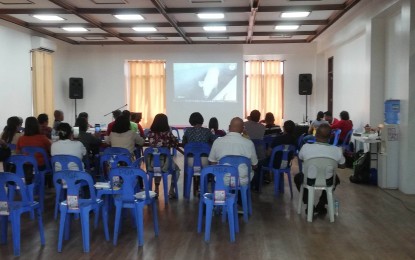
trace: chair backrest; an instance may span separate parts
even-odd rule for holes
[[[74,196],[78,197],[80,192],[80,188],[83,187],[78,183],[87,183],[87,184],[89,188],[90,199],[93,201],[97,200],[96,199],[96,194],[95,189],[93,185],[93,180],[90,174],[87,173],[83,171],[64,170],[58,172],[53,175],[53,181],[55,185],[56,186],[61,185],[63,179],[67,186],[67,196]]]
[[[190,142],[192,143],[188,143],[184,146],[184,150],[185,166],[187,163],[187,159],[190,155],[193,159],[193,167],[202,167],[202,162],[201,158],[204,154],[204,156],[208,156],[210,152],[210,148],[209,144],[202,142]]]
[[[28,154],[36,157],[36,154],[40,154],[42,156],[44,163],[45,167],[45,171],[50,172],[52,171],[48,154],[46,152],[43,147],[30,146],[26,146],[21,148],[21,150],[23,154]]]
[[[7,145],[12,152],[16,150],[16,144],[8,143]]]
[[[147,147],[144,152],[144,156],[146,163],[150,161],[150,157],[153,165],[153,171],[161,173],[162,168],[166,169],[170,170],[169,171],[173,169],[172,166],[172,160],[169,148],[165,147]],[[167,161],[167,166],[163,164]],[[149,170],[148,168],[147,171]]]
[[[262,139],[251,139],[251,140],[254,144],[257,156],[259,160],[260,160],[265,158],[266,144],[264,140]]]
[[[172,133],[176,138],[177,136],[177,140],[180,141],[181,141],[180,133],[178,129],[175,127],[170,127]]]
[[[342,145],[345,149],[346,146],[347,148],[350,142],[351,138],[351,137],[353,133],[354,129],[350,129],[352,130],[349,130],[344,139]]]
[[[10,198],[8,194],[8,185],[15,185],[19,187],[21,192],[20,191],[21,197],[21,201],[25,204],[30,202],[30,196],[28,196],[28,193],[26,185],[20,177],[13,173],[7,172],[4,172],[0,173],[0,202],[6,202],[11,201],[15,198]]]
[[[231,165],[237,168],[239,176],[241,177],[241,171],[245,166],[247,169],[248,182],[251,178],[251,160],[248,158],[244,156],[234,155],[229,155],[224,157],[223,157],[219,160],[219,164],[230,165]]]
[[[338,165],[337,161],[333,159],[324,157],[319,157],[310,159],[304,161],[303,167],[305,176],[304,177],[304,183],[306,183],[306,179],[311,175],[311,177],[316,176],[315,187],[323,187],[327,186],[326,183],[326,179],[331,177],[335,178],[336,168],[337,170]]]
[[[269,168],[280,169],[287,169],[291,167],[291,160],[292,160],[294,156],[296,151],[296,147],[293,145],[278,145],[272,149],[272,152],[270,161]]]
[[[25,172],[24,165],[29,164],[33,165],[33,174],[38,174],[38,165],[36,160],[34,156],[32,155],[11,155],[10,157],[5,160],[5,165],[11,164],[15,165],[15,173],[18,177],[23,178],[25,178]]]
[[[208,166],[203,168],[201,174],[201,194],[207,193],[207,186],[208,176],[213,174],[214,178],[214,191],[224,191],[226,196],[232,188],[231,186],[226,184],[227,183],[231,184],[232,177],[235,182],[235,186],[238,179],[239,179],[238,170],[234,166],[230,165],[225,165],[219,164],[215,165]]]
[[[75,156],[71,155],[55,155],[51,157],[51,161],[52,169],[53,173],[63,170],[78,170],[80,171],[84,169],[83,164],[81,159]]]
[[[108,147],[104,150],[103,154],[121,154],[130,155],[130,153],[128,149],[120,147]]]
[[[297,143],[297,153],[299,152],[304,144],[304,140],[303,140],[306,135],[306,133],[301,134],[298,138]]]
[[[341,131],[341,129],[333,129],[331,133],[333,136],[334,134],[333,146],[337,146],[339,139]]]
[[[143,180],[146,199],[150,199],[150,194],[149,192],[150,188],[148,180],[148,175],[142,170],[137,168],[131,167],[124,167],[120,168],[115,168],[111,169],[110,174],[110,180],[113,180],[117,175],[122,183],[121,188],[121,199],[125,201],[133,201],[136,188],[139,178]]]

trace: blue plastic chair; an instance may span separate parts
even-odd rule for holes
[[[103,152],[103,154],[121,154],[130,155],[130,153],[128,149],[121,147],[107,147]]]
[[[265,158],[266,156],[266,144],[264,140],[262,139],[251,139],[251,140],[254,144],[256,152],[259,161]]]
[[[148,169],[150,167],[147,167],[147,172],[149,174],[150,180],[149,178],[150,184],[150,189],[152,189],[152,184],[154,176],[158,176],[162,177],[163,183],[164,196],[165,204],[168,204],[169,199],[168,196],[168,175],[172,175],[171,180],[174,186],[175,191],[175,195],[177,199],[179,198],[177,182],[177,178],[176,173],[174,168],[173,170],[173,159],[170,153],[169,148],[164,147],[152,148],[154,147],[149,147],[145,149],[144,154],[145,160],[146,162],[151,161],[153,162],[153,170]],[[168,162],[167,172],[162,171],[163,166],[162,161],[164,160],[161,158],[165,158],[165,162]],[[152,160],[148,159],[152,157]]]
[[[11,151],[11,152],[16,151],[16,144],[14,144],[8,143],[7,145]]]
[[[71,155],[55,155],[51,157],[51,159],[52,171],[54,175],[58,171],[57,169],[58,165],[60,166],[60,170],[59,171],[65,170],[75,170],[82,171],[83,169],[83,165],[82,161],[78,157]],[[58,216],[59,206],[61,201],[65,200],[65,192],[62,192],[67,189],[65,188],[64,188],[62,184],[55,184],[55,200],[54,219],[56,220]]]
[[[69,240],[70,222],[70,214],[80,214],[80,218],[82,229],[83,248],[85,252],[90,252],[89,215],[91,210],[98,214],[99,210],[102,209],[103,220],[105,236],[105,240],[109,241],[108,220],[108,213],[103,206],[103,201],[96,198],[96,192],[93,185],[93,181],[91,175],[85,172],[81,171],[64,170],[58,172],[53,175],[53,181],[55,185],[59,185],[64,181],[67,185],[67,199],[61,203],[59,208],[60,214],[59,234],[58,241],[58,252],[62,252],[63,237],[65,233],[65,240]],[[84,182],[88,183],[90,198],[80,198],[79,196],[81,184],[79,185],[80,182]]]
[[[23,180],[25,179],[24,165],[29,164],[33,166],[33,172],[34,176],[33,181],[33,187],[34,191],[39,197],[39,202],[42,213],[44,210],[45,188],[41,186],[44,182],[44,175],[39,172],[37,162],[34,156],[30,155],[12,155],[5,160],[5,165],[10,164],[15,165],[16,169],[15,173]],[[11,185],[10,194],[13,198],[15,190]]]
[[[44,162],[44,167],[46,167],[42,170],[39,169],[39,174],[40,172],[41,176],[46,176],[43,178],[41,178],[42,183],[40,183],[40,187],[45,187],[45,179],[47,175],[51,175],[52,174],[52,170],[50,162],[49,156],[45,150],[41,147],[31,146],[24,146],[26,147],[22,147],[21,152],[24,154],[35,156],[35,154],[41,154],[42,157]]]
[[[344,139],[342,144],[340,145],[343,149],[343,151],[349,151],[350,148],[349,145],[354,129],[351,129],[346,135]]]
[[[170,129],[173,135],[177,138],[178,142],[181,142],[181,139],[179,130],[175,127],[170,127]],[[170,148],[172,149],[172,155],[175,156],[177,155],[177,149],[174,147]]]
[[[241,185],[240,181],[238,186],[237,187],[238,189],[241,194],[242,203],[244,220],[246,223],[248,220],[248,215],[252,215],[252,208],[251,191],[250,187],[251,173],[252,168],[251,167],[251,161],[249,158],[242,156],[234,155],[230,155],[224,157],[219,160],[219,164],[227,164],[231,165],[235,167],[239,170],[238,167],[243,164],[247,166],[248,173],[247,177],[248,181],[246,185]],[[241,175],[239,171],[238,174],[241,179]]]
[[[0,212],[7,214],[7,213],[1,211],[8,211],[10,215],[0,215],[0,227],[1,231],[0,244],[7,244],[7,226],[10,219],[12,228],[13,250],[15,256],[20,256],[20,219],[22,213],[36,211],[37,214],[41,245],[45,245],[45,241],[44,234],[41,209],[39,203],[33,200],[33,189],[31,190],[27,187],[34,184],[26,185],[20,177],[13,173],[5,172],[0,174],[0,199],[1,207]],[[7,193],[6,187],[11,185],[20,187],[21,196],[19,201],[15,201],[14,198],[10,198]]]
[[[334,137],[332,145],[334,146],[337,146],[339,139],[341,131],[341,129],[333,129],[331,133],[332,137],[333,135]]]
[[[238,180],[239,178],[237,169],[233,166],[227,165],[213,165],[203,168],[201,175],[201,194],[203,194],[199,202],[198,223],[198,234],[202,231],[203,206],[206,205],[205,228],[205,242],[209,242],[212,217],[214,206],[222,207],[223,217],[227,214],[230,233],[230,241],[235,242],[235,232],[239,232],[239,228],[236,199],[236,195],[230,192],[231,188],[230,186],[225,184],[225,174],[230,178],[234,178],[234,180]],[[212,193],[207,193],[207,183],[209,174],[210,175],[214,176],[215,180]],[[215,199],[215,194],[220,192],[224,192],[222,195],[223,200],[221,201]]]
[[[131,156],[124,153],[115,154],[107,153],[102,155],[101,154],[99,167],[100,169],[100,175],[99,177],[101,181],[107,181],[109,180],[108,176],[109,172],[109,169],[118,167],[120,163],[125,165],[126,166],[131,166],[133,162],[132,163]]]
[[[192,143],[187,143],[184,147],[184,179],[185,179],[183,196],[188,199],[190,199],[191,188],[191,184],[194,176],[200,176],[200,173],[203,167],[201,159],[202,155],[208,156],[210,152],[210,147],[207,143],[199,142],[194,142]],[[190,155],[193,159],[193,165],[188,165],[188,159]]]
[[[303,140],[306,135],[306,133],[303,133],[303,134],[299,136],[297,142],[297,147],[296,152],[297,160],[300,173],[301,171],[302,173],[302,162],[298,157],[299,152],[304,144],[304,140]]]
[[[280,175],[286,173],[288,178],[290,190],[291,198],[293,197],[292,187],[291,172],[290,174],[291,166],[291,160],[295,155],[296,151],[296,147],[292,145],[280,145],[273,148],[269,164],[268,166],[264,166],[261,168],[259,185],[260,191],[262,187],[263,173],[265,171],[271,171],[274,176],[274,195],[277,196],[280,190],[282,193],[284,189],[284,185],[283,181],[280,185]],[[282,154],[279,161],[277,155],[278,153]],[[277,164],[279,166],[277,169]]]
[[[110,172],[110,179],[112,180],[115,176],[119,177],[122,184],[120,189],[121,193],[114,196],[114,202],[116,210],[114,226],[114,231],[113,244],[116,245],[119,232],[121,217],[121,212],[123,208],[133,209],[134,211],[135,222],[137,227],[137,238],[139,246],[143,246],[144,241],[143,230],[144,232],[143,217],[144,205],[151,205],[153,214],[153,220],[155,236],[157,237],[159,233],[157,211],[157,206],[155,196],[150,196],[150,187],[147,174],[141,169],[130,167],[123,167],[121,168],[113,168]],[[138,188],[138,178],[142,179],[144,183],[144,191],[138,193],[144,197],[135,198],[135,192]]]

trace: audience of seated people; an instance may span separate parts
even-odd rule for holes
[[[231,120],[229,127],[229,131],[228,134],[221,138],[216,139],[213,144],[208,158],[210,164],[214,164],[219,163],[220,159],[228,155],[239,155],[244,156],[250,159],[251,161],[252,168],[255,168],[258,162],[257,156],[254,145],[252,141],[242,136],[242,133],[244,129],[244,123],[242,119],[238,117],[236,117]],[[251,180],[248,179],[248,172],[246,168],[245,170],[239,172],[240,185],[247,185]],[[252,174],[251,177],[252,180]]]
[[[219,129],[219,123],[216,117],[212,117],[209,121],[209,123],[208,127],[211,131],[216,137],[222,137],[226,135],[226,132],[222,130]]]
[[[51,139],[52,132],[52,128],[48,126],[49,122],[48,115],[44,113],[38,115],[37,119],[40,126],[40,133],[46,136],[50,139]]]
[[[339,139],[338,144],[342,144],[344,139],[349,131],[353,129],[353,124],[349,117],[349,113],[346,111],[341,111],[340,114],[340,119],[338,122],[334,123],[331,125],[331,129],[340,129],[341,131]]]
[[[274,113],[269,112],[267,114],[266,112],[265,118],[263,121],[265,124],[265,131],[264,136],[276,136],[282,134],[282,131],[280,126],[275,124],[275,118],[273,114]]]
[[[316,135],[316,142],[312,144],[307,143],[303,145],[300,151],[298,156],[300,160],[305,161],[309,159],[321,157],[330,158],[336,160],[341,168],[344,168],[345,160],[342,150],[340,147],[330,145],[329,141],[331,134],[331,129],[328,123],[322,124],[317,128]],[[326,207],[327,201],[327,196],[326,191],[323,191],[316,206],[314,212],[318,214],[325,214],[327,211]],[[303,182],[304,178],[304,173],[299,173],[295,175],[294,180],[298,190]],[[326,175],[327,177],[326,181],[327,185],[333,185],[333,172],[331,172],[330,175]],[[307,185],[314,185],[315,181],[315,176],[308,176],[307,181]],[[306,205],[308,202],[308,193],[305,188],[303,195],[303,201]],[[335,185],[337,185],[341,182],[337,175],[336,178]]]
[[[131,124],[129,120],[126,116],[122,115],[115,120],[115,124],[113,126],[107,142],[113,147],[120,147],[128,149],[131,154],[133,154],[135,148],[135,144],[140,145],[138,146],[143,146],[144,140],[139,134],[130,129]]]
[[[161,113],[156,115],[151,126],[148,134],[149,146],[152,147],[161,147],[172,148],[178,146],[178,141],[176,137],[172,133],[168,121],[168,117],[164,114]],[[157,176],[154,178],[155,186],[155,190],[156,194],[159,194],[159,185],[162,177]],[[168,163],[166,158],[160,158],[162,165],[162,171],[167,173],[168,169]],[[180,168],[173,161],[173,166],[176,172],[176,178],[178,179],[180,175]],[[172,182],[169,191],[169,198],[175,198],[174,190],[174,186]],[[146,165],[147,169],[152,169],[152,163],[151,158],[148,158],[148,161],[146,161]]]

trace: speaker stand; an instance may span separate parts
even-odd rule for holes
[[[305,118],[305,122],[308,123],[308,95],[305,95],[306,101],[306,111]]]
[[[75,103],[75,122],[76,124],[77,116],[77,99],[74,99]]]

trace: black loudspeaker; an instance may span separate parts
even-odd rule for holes
[[[83,99],[83,78],[70,78],[69,81],[69,98],[72,99]]]
[[[299,74],[299,95],[311,95],[312,93],[312,74]]]

